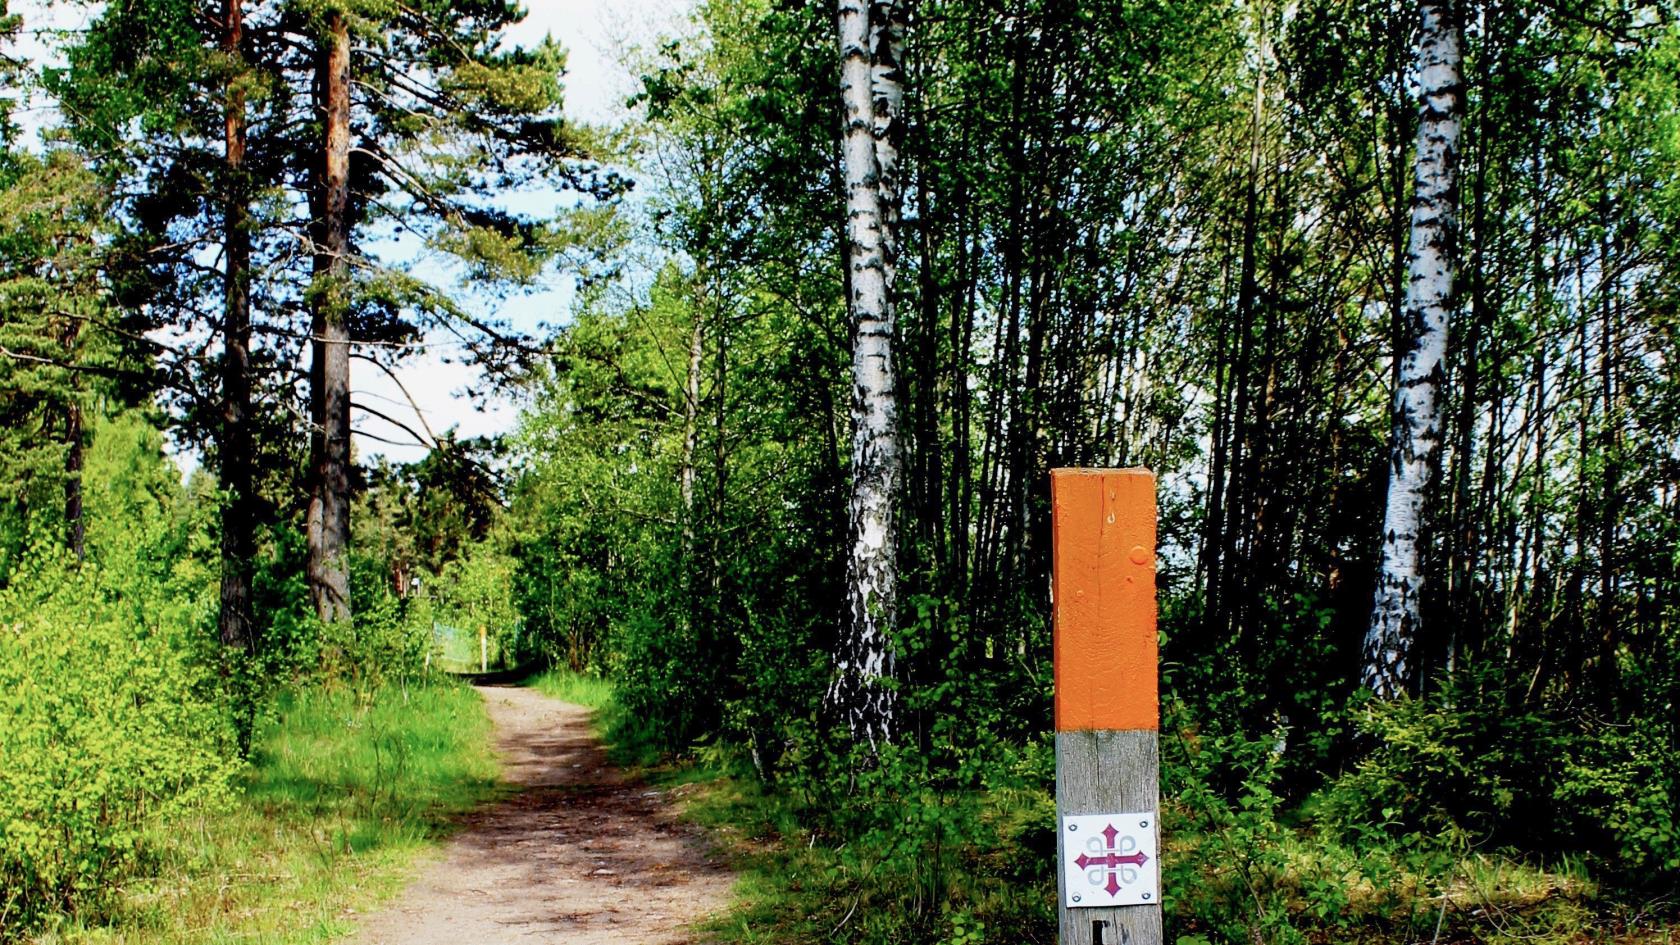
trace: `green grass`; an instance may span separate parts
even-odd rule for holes
[[[599,713],[616,712],[617,708],[612,684],[604,679],[563,669],[550,669],[530,681],[528,685],[540,692],[553,698],[595,710]]]
[[[1449,881],[1407,870],[1399,853],[1370,850],[1357,857],[1321,835],[1289,835],[1271,854],[1273,869],[1247,877],[1261,889],[1245,888],[1216,837],[1200,835],[1169,837],[1170,856],[1191,857],[1198,874],[1192,884],[1174,889],[1176,945],[1393,945],[1433,941],[1445,945],[1678,945],[1680,934],[1671,903],[1617,899],[1598,887],[1575,863],[1541,867],[1493,853],[1466,852],[1451,860]],[[801,814],[793,797],[761,788],[746,770],[705,782],[686,810],[727,852],[738,877],[735,909],[703,930],[711,945],[901,945],[905,943],[996,945],[1055,941],[1054,879],[1020,868],[1033,854],[999,838],[969,838],[953,851],[924,846],[909,870],[875,842],[847,842]],[[984,824],[1001,825],[1020,801],[993,794],[972,796],[985,809]],[[1337,909],[1317,915],[1308,894],[1313,882],[1330,882],[1347,898]],[[1375,858],[1395,861],[1383,889],[1359,872]],[[1235,927],[1220,935],[1202,915],[1236,918]],[[947,862],[930,885],[928,863],[941,855]],[[1277,909],[1264,917],[1249,897],[1262,897]],[[1346,857],[1346,873],[1329,873],[1326,864]]]
[[[826,942],[854,902],[849,894],[841,901],[830,884],[844,878],[828,845],[815,842],[816,838],[794,815],[791,804],[763,790],[751,777],[719,775],[707,783],[687,811],[726,850],[739,878],[735,889],[736,905],[728,915],[718,918],[703,930],[708,942],[758,945]]]
[[[878,804],[864,819],[876,821],[876,828],[860,836],[843,836],[830,821],[838,812],[815,800],[810,785],[795,777],[771,789],[761,784],[750,768],[738,762],[705,784],[687,810],[726,851],[739,877],[735,910],[707,925],[705,941],[718,945],[829,945],[840,942],[876,945],[999,945],[1054,941],[1054,880],[1044,881],[1050,864],[1018,842],[1021,826],[1041,814],[1042,800],[1012,789],[987,793],[931,789]],[[853,803],[830,796],[829,803]]]
[[[305,691],[283,699],[276,718],[263,727],[239,795],[229,808],[205,814],[152,840],[156,859],[146,878],[119,891],[116,920],[104,925],[63,928],[39,938],[40,943],[128,943],[152,945],[253,942],[293,945],[325,942],[349,929],[351,920],[399,888],[420,861],[451,830],[455,817],[496,793],[497,764],[492,753],[489,722],[478,695],[465,686],[444,683],[414,688],[391,687],[360,694],[344,689]]]
[[[718,945],[815,945],[831,943],[993,945],[1055,940],[1054,881],[1046,851],[1035,849],[1033,825],[1050,819],[1048,795],[1022,788],[984,792],[899,792],[898,809],[919,814],[921,830],[890,829],[891,811],[869,816],[882,828],[864,837],[842,837],[811,804],[810,785],[792,777],[773,790],[764,788],[742,760],[714,747],[679,763],[655,763],[642,736],[650,722],[626,717],[606,680],[555,670],[531,683],[543,693],[597,710],[596,722],[616,757],[635,759],[650,784],[683,784],[684,814],[706,830],[738,875],[733,909],[701,930],[704,941]],[[1384,945],[1429,940],[1439,928],[1441,945],[1579,945],[1599,941],[1628,945],[1677,945],[1676,927],[1641,906],[1606,897],[1577,862],[1544,868],[1492,853],[1461,851],[1426,872],[1406,848],[1352,850],[1317,832],[1280,828],[1263,830],[1268,846],[1246,873],[1236,870],[1225,835],[1187,830],[1169,839],[1170,853],[1184,864],[1174,895],[1178,945],[1263,941],[1307,945]],[[949,824],[945,842],[927,831],[928,813],[937,807]],[[1231,936],[1211,931],[1213,915],[1235,920]],[[1335,904],[1322,910],[1315,888]]]
[[[565,669],[557,668],[548,670],[528,682],[529,686],[548,696],[594,710],[593,724],[607,747],[609,758],[617,765],[645,769],[645,773],[658,777],[660,772],[652,770],[659,764],[661,754],[652,728],[657,721],[634,718],[615,700],[613,683],[602,678]]]

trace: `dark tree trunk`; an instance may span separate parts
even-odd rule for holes
[[[1599,511],[1599,590],[1595,618],[1598,651],[1596,659],[1596,695],[1602,708],[1612,711],[1620,683],[1618,656],[1620,645],[1616,608],[1617,523],[1621,496],[1619,460],[1619,418],[1616,406],[1615,370],[1618,344],[1615,326],[1619,322],[1615,310],[1624,296],[1614,280],[1607,285],[1599,285],[1600,317],[1600,352],[1599,373],[1601,425],[1598,440],[1603,473],[1602,495]],[[1600,244],[1601,279],[1615,280],[1614,216],[1606,195],[1603,208],[1606,232]]]
[[[256,636],[251,603],[256,522],[253,465],[254,444],[250,424],[251,409],[249,275],[252,246],[244,169],[246,138],[246,98],[237,64],[228,81],[225,125],[224,238],[225,250],[221,441],[219,445],[220,474],[223,497],[221,508],[221,582],[219,624],[220,639],[224,645],[247,653],[254,649]],[[243,24],[242,0],[225,0],[224,49],[235,64],[241,63]]]
[[[84,434],[81,406],[72,399],[66,403],[64,431],[66,450],[65,458],[64,507],[67,546],[79,560],[85,556],[85,523],[83,513],[82,473],[84,462],[83,438]]]
[[[342,10],[333,10],[327,17],[327,31],[319,51],[317,85],[323,123],[323,153],[314,190],[316,224],[312,310],[312,493],[308,521],[308,574],[311,597],[319,617],[327,623],[351,619],[348,564],[350,493],[350,409],[348,308],[350,292],[349,227],[350,48],[347,18]]]

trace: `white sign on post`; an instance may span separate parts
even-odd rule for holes
[[[1157,818],[1154,812],[1068,815],[1062,817],[1065,890],[1067,908],[1084,908],[1159,904],[1159,867],[1157,847]]]

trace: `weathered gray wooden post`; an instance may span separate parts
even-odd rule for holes
[[[1136,469],[1053,469],[1053,591],[1060,942],[1064,945],[1161,945],[1163,936],[1159,869],[1158,730],[1159,724],[1155,581],[1156,499],[1153,473]]]

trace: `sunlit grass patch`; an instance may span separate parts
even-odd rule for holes
[[[1438,945],[1583,945],[1590,942],[1675,945],[1676,929],[1658,914],[1635,915],[1577,861],[1539,864],[1497,852],[1424,850],[1403,843],[1355,848],[1310,829],[1278,827],[1267,832],[1262,849],[1233,849],[1222,831],[1182,831],[1168,837],[1166,855],[1172,866],[1167,941],[1185,945],[1244,945],[1257,941],[1287,945],[1394,945],[1432,941]],[[873,867],[867,855],[819,825],[788,791],[766,791],[744,769],[700,784],[687,809],[728,852],[740,879],[735,910],[707,926],[707,940],[721,945],[928,942],[1001,943],[1055,940],[1054,877],[1048,871],[1049,849],[1035,849],[1037,823],[1050,799],[1019,791],[972,792],[956,802],[980,804],[987,829],[950,853],[936,889],[919,889],[913,873]],[[914,915],[935,893],[944,897],[945,906]]]
[[[325,942],[349,929],[354,916],[400,887],[420,858],[451,830],[453,818],[494,793],[497,769],[481,698],[466,686],[441,684],[412,688],[389,687],[364,694],[345,689],[301,692],[284,699],[275,718],[263,727],[236,802],[223,812],[202,815],[155,839],[156,860],[149,877],[120,891],[117,918],[109,925],[68,927],[42,937],[41,943],[181,943],[263,942],[278,945]]]
[[[1413,836],[1352,846],[1314,829],[1278,829],[1253,846],[1231,845],[1227,831],[1182,831],[1168,835],[1165,861],[1173,867],[1174,881],[1167,889],[1167,907],[1188,943],[1236,941],[1262,933],[1288,942],[1365,945],[1426,941],[1448,945],[1575,945],[1588,942],[1670,942],[1675,930],[1661,914],[1633,915],[1626,900],[1603,888],[1578,859],[1539,863],[1510,852],[1432,846]],[[1244,840],[1254,839],[1251,831],[1234,830]]]
[[[548,696],[593,710],[595,727],[605,741],[610,759],[616,764],[644,768],[657,764],[661,755],[656,730],[660,720],[638,718],[627,712],[617,700],[613,683],[602,678],[561,668],[547,670],[529,682],[531,687]]]
[[[830,884],[837,876],[829,847],[816,845],[814,836],[798,820],[791,807],[746,778],[718,776],[702,786],[687,806],[688,813],[726,850],[739,878],[735,890],[735,908],[706,925],[707,942],[734,943],[800,943],[824,941],[844,918],[846,907],[835,900]]]
[[[538,691],[553,698],[595,710],[599,712],[616,708],[613,683],[599,677],[557,668],[548,670],[530,681],[529,685]]]

